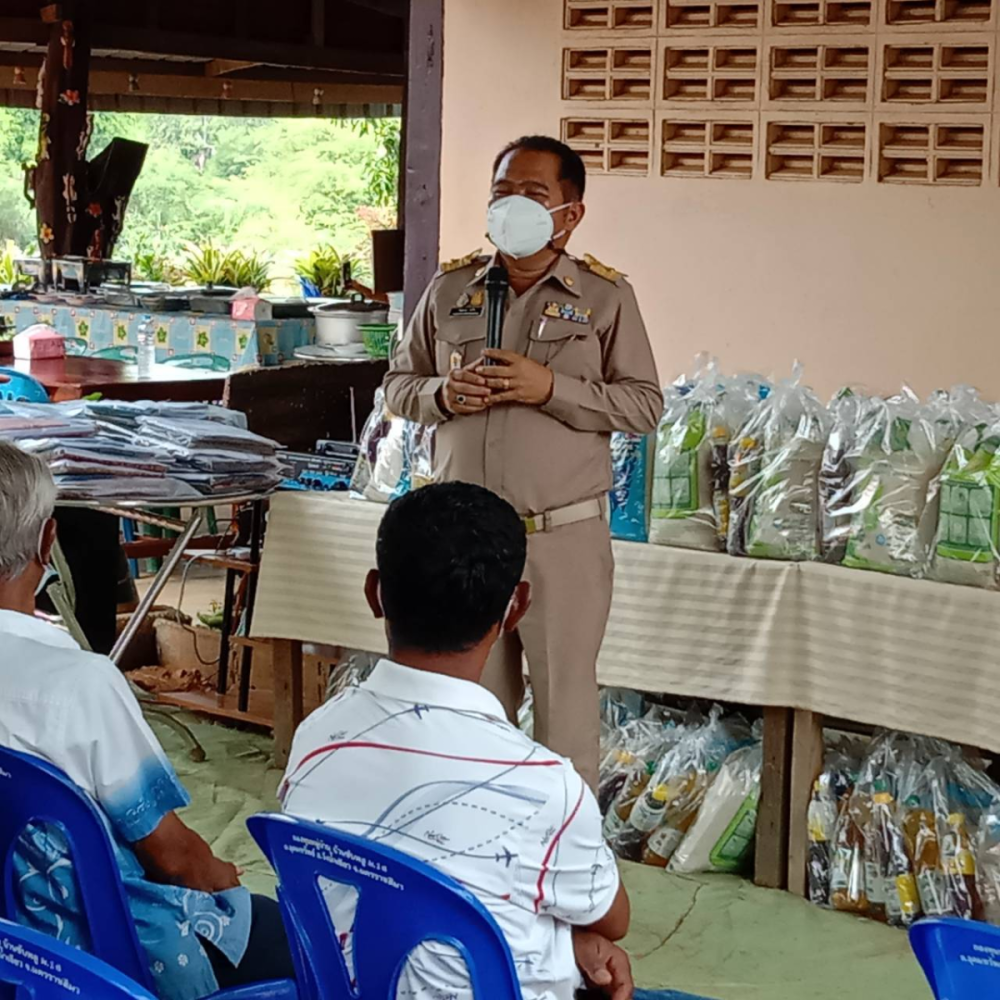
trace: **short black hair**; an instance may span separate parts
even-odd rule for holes
[[[389,506],[378,531],[377,554],[382,607],[387,621],[390,640],[395,648],[434,653],[463,652],[477,645],[504,617],[510,600],[523,575],[526,558],[526,533],[524,524],[510,504],[482,487],[455,482],[427,486],[399,498]]]
[[[575,200],[583,200],[586,187],[586,168],[583,160],[579,154],[564,143],[550,136],[538,135],[522,137],[511,142],[500,151],[494,162],[492,175],[494,179],[502,162],[511,152],[524,151],[550,153],[558,157],[560,164],[559,181],[569,188]]]

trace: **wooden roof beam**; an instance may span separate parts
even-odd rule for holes
[[[212,77],[224,76],[236,72],[243,70],[257,68],[262,64],[255,62],[244,61],[236,60],[214,59],[204,64],[204,75]]]

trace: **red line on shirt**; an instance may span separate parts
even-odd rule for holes
[[[293,777],[303,766],[318,755],[344,748],[355,748],[385,750],[451,760],[500,766],[519,767],[538,767],[559,766],[562,762],[558,760],[507,760],[480,758],[452,755],[414,748],[400,747],[382,743],[358,741],[346,741],[324,745],[306,754],[289,777]]]
[[[541,904],[544,899],[544,889],[543,885],[544,879],[549,869],[548,866],[557,845],[561,837],[572,822],[581,807],[584,795],[584,787],[582,787],[576,804],[571,813],[550,843],[543,860],[537,883],[537,894],[534,908],[536,915],[539,911]]]

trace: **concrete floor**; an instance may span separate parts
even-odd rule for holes
[[[931,996],[902,932],[845,915],[822,911],[785,893],[759,889],[739,879],[725,876],[681,877],[630,864],[623,873],[633,902],[633,929],[624,944],[633,958],[636,983],[647,988],[670,988],[718,1000],[930,1000]],[[206,763],[192,764],[177,734],[160,724],[153,723],[193,800],[184,817],[226,858],[246,868],[245,882],[253,891],[273,893],[275,879],[245,829],[245,819],[259,810],[273,810],[280,773],[272,767],[269,737],[196,722],[193,727],[209,753]]]

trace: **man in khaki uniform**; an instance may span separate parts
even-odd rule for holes
[[[614,572],[605,499],[611,484],[609,437],[612,431],[651,432],[661,415],[662,397],[652,353],[633,290],[620,274],[588,256],[582,262],[566,254],[565,246],[584,214],[585,167],[577,154],[553,138],[531,136],[511,144],[496,159],[488,223],[490,240],[499,248],[494,259],[476,253],[444,265],[426,290],[392,361],[384,386],[390,411],[423,424],[437,424],[435,478],[486,486],[511,503],[524,518],[529,537],[527,576],[532,588],[532,606],[516,631],[499,644],[483,678],[514,719],[523,696],[522,651],[526,655],[534,698],[536,740],[571,759],[587,780],[596,785],[599,747],[599,716],[596,664],[610,606]],[[486,351],[487,318],[485,276],[492,262],[503,262],[511,278],[501,351]]]

